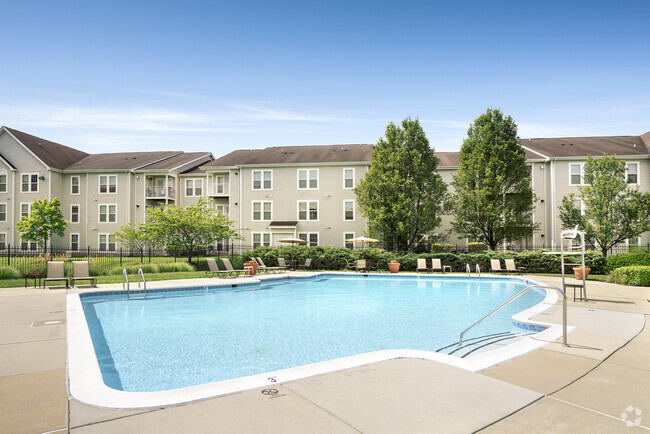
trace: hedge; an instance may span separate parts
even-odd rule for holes
[[[650,286],[650,266],[627,266],[618,268],[611,272],[608,278],[609,282],[630,286]]]
[[[610,271],[622,267],[637,266],[650,266],[650,253],[638,252],[634,253],[626,253],[613,255],[606,257],[606,271]]]
[[[470,264],[473,272],[477,263],[483,272],[490,272],[490,259],[514,259],[517,267],[526,267],[526,271],[530,273],[546,273],[559,274],[561,266],[560,255],[545,255],[542,251],[530,252],[506,252],[488,251],[477,253],[412,253],[402,254],[374,248],[351,250],[341,247],[319,246],[312,247],[302,246],[295,246],[293,250],[294,258],[302,263],[308,258],[312,258],[312,268],[323,270],[339,270],[346,269],[346,259],[351,265],[358,259],[366,259],[371,263],[378,263],[380,268],[386,271],[388,260],[396,260],[400,262],[400,271],[415,271],[417,267],[417,258],[424,258],[428,260],[434,258],[440,258],[442,265],[448,265],[456,272],[464,272],[466,264]],[[243,255],[245,259],[260,256],[267,266],[277,266],[277,258],[282,257],[286,259],[291,258],[292,248],[288,246],[275,247],[259,247]],[[605,261],[599,252],[594,252],[585,253],[585,264],[590,267],[593,274],[606,274]],[[568,263],[576,263],[580,261],[580,255],[567,255],[564,261]]]

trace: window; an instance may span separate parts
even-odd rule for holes
[[[252,207],[253,213],[252,220],[257,221],[268,221],[272,220],[272,201],[252,201]]]
[[[117,175],[99,175],[99,193],[117,193]]]
[[[0,203],[0,221],[5,222],[7,219],[7,207],[6,203]]]
[[[27,173],[25,174],[21,174],[21,192],[38,192],[39,188],[39,175],[36,173]]]
[[[318,246],[319,233],[299,233],[297,237],[307,242],[307,245],[312,247],[314,246]]]
[[[580,185],[582,184],[583,168],[583,164],[579,163],[574,163],[576,164],[571,164],[569,165],[570,175],[569,185]]]
[[[626,240],[628,247],[632,248],[634,247],[638,247],[640,238],[638,237],[631,237]]]
[[[78,176],[72,176],[71,179],[71,194],[76,195],[80,193],[80,177]]]
[[[29,203],[21,203],[21,218],[24,217],[29,217],[31,210],[31,204]]]
[[[99,250],[104,251],[115,251],[116,247],[115,238],[113,234],[99,234]]]
[[[221,211],[224,215],[228,216],[229,214],[229,205],[216,205],[216,209],[217,211]]]
[[[1,173],[0,171],[0,193],[8,192],[7,191],[7,176],[6,171],[2,171]]]
[[[74,233],[70,235],[70,246],[71,250],[76,251],[80,250],[79,249],[79,235],[78,233]]]
[[[28,241],[24,240],[21,237],[21,250],[37,251],[38,249],[38,245],[36,242],[32,241]]]
[[[253,181],[252,190],[268,190],[272,189],[272,170],[253,170],[252,173],[252,183]]]
[[[318,220],[318,201],[298,201],[298,220],[311,220],[315,221]]]
[[[116,205],[112,204],[113,205],[99,205],[99,223],[116,223]]]
[[[354,200],[345,200],[344,203],[344,220],[347,221],[353,221],[355,220],[354,209]]]
[[[626,166],[626,173],[627,183],[630,184],[639,184],[638,174],[639,170],[639,164],[637,163],[627,163]]]
[[[355,238],[355,233],[344,233],[344,244],[345,248],[352,249],[354,248],[354,242],[350,241],[350,240]]]
[[[222,195],[223,194],[228,194],[228,189],[227,187],[229,178],[225,176],[216,176],[216,194]]]
[[[0,250],[5,250],[6,248],[6,233],[0,233]]]
[[[186,192],[186,196],[189,197],[198,196],[202,196],[202,192],[203,180],[201,179],[187,179],[185,183]]]
[[[298,169],[298,189],[318,189],[318,169]]]
[[[269,247],[270,245],[271,234],[269,233],[254,233],[252,234],[253,238],[253,248],[258,248],[256,247],[264,246]]]
[[[354,186],[355,169],[353,168],[345,168],[347,169],[343,169],[343,178],[344,176],[343,184],[343,188],[346,189],[352,189]]]
[[[71,223],[79,223],[79,221],[80,205],[71,205],[70,222]]]

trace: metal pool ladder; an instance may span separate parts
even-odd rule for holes
[[[481,276],[480,267],[478,263],[475,266],[476,272],[478,276],[479,280]]]
[[[471,278],[471,269],[469,264],[466,264],[466,269],[467,277],[470,278]]]
[[[467,332],[504,307],[511,302],[531,289],[551,289],[555,290],[562,295],[563,303],[563,346],[568,346],[567,341],[567,302],[565,293],[560,289],[556,287],[540,285],[531,285],[518,293],[486,315],[464,330],[460,335],[458,346],[462,345],[464,336]],[[469,265],[467,265],[468,272],[469,274]]]
[[[126,285],[127,294],[127,298],[130,298],[130,283],[129,281],[127,272],[125,268],[123,270],[122,276],[123,274],[123,280],[122,285],[124,290]],[[138,288],[140,288],[141,282],[142,281],[144,292],[145,298],[146,296],[146,281],[142,268],[139,268],[138,273]]]
[[[138,273],[138,288],[140,288],[140,279],[142,279],[143,286],[145,298],[146,296],[146,281],[142,268],[139,268]]]

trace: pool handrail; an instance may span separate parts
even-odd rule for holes
[[[467,277],[470,278],[471,278],[471,268],[469,264],[466,264],[466,269]]]
[[[481,276],[480,267],[478,263],[475,266],[476,272],[478,276],[479,280]]]
[[[562,295],[563,303],[563,346],[568,346],[567,341],[567,304],[566,295],[560,288],[544,285],[530,285],[518,293],[483,317],[461,332],[459,339],[458,346],[461,346],[463,342],[463,338],[467,331],[473,328],[514,300],[529,290],[537,288],[540,289],[554,289]]]
[[[140,278],[142,279],[144,292],[145,298],[146,296],[146,281],[142,268],[139,268],[138,273],[138,288],[140,288]]]

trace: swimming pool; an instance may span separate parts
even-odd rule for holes
[[[132,294],[129,300],[123,292],[84,293],[78,296],[88,327],[102,380],[109,389],[131,393],[161,393],[216,382],[224,383],[260,377],[271,383],[289,378],[276,373],[356,358],[360,356],[399,351],[434,354],[436,350],[455,342],[463,329],[533,282],[514,278],[496,278],[468,279],[455,277],[356,275],[323,274],[308,279],[284,278],[233,285],[148,291],[146,297]],[[512,316],[539,304],[550,295],[533,289],[471,332],[477,337],[511,330],[519,324]],[[438,358],[452,357],[437,353]]]

